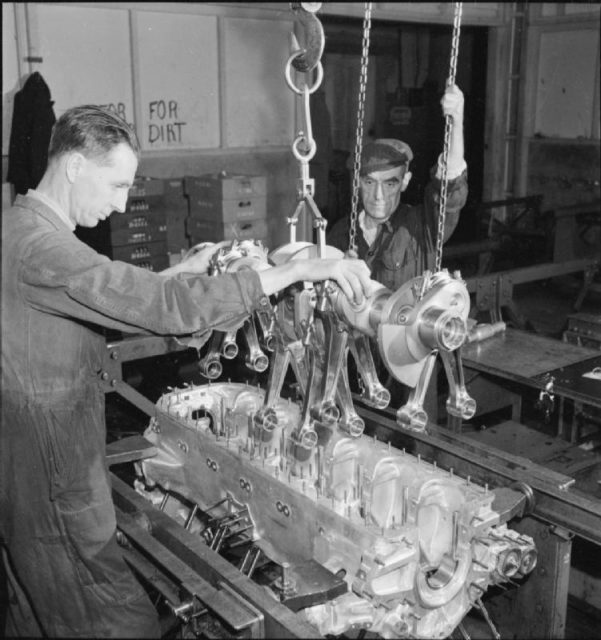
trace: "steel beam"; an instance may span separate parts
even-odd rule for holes
[[[579,259],[556,263],[544,263],[527,267],[497,272],[485,275],[470,277],[465,279],[467,288],[470,293],[475,293],[479,287],[484,287],[488,288],[494,286],[501,287],[501,283],[506,282],[511,286],[528,282],[532,282],[584,271],[595,270],[599,268],[599,261],[589,258],[587,259]]]

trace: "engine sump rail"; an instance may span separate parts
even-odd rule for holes
[[[470,476],[476,482],[497,487],[506,487],[518,483],[524,483],[532,489],[534,498],[534,516],[553,524],[558,525],[595,544],[601,545],[601,504],[581,494],[572,493],[568,489],[574,480],[545,469],[525,459],[523,466],[516,462],[516,457],[499,451],[492,451],[467,438],[440,427],[428,425],[428,434],[401,430],[395,420],[357,404],[357,412],[366,422],[366,432],[374,434],[383,441],[389,441],[394,446],[436,462],[439,467],[447,468],[464,477]]]
[[[128,484],[112,473],[111,480],[120,539],[126,548],[126,557],[134,569],[153,584],[166,598],[176,614],[185,609],[184,617],[199,612],[202,616],[208,611],[215,620],[224,622],[224,632],[234,633],[233,637],[250,637],[307,638],[316,636],[316,629],[301,619],[287,607],[266,594],[262,587],[252,582],[242,573],[203,542],[201,538],[191,533],[135,492]],[[179,602],[172,602],[175,592],[179,597]]]

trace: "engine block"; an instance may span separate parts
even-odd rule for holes
[[[445,368],[456,384],[446,406],[461,415],[473,413],[473,402],[464,392],[459,363],[447,357],[463,343],[469,299],[460,279],[442,274],[427,274],[392,293],[376,284],[367,308],[352,307],[337,290],[298,288],[279,298],[273,314],[244,327],[253,357],[246,361],[250,369],[264,370],[258,335],[273,349],[267,389],[238,382],[216,382],[174,390],[162,396],[145,435],[157,448],[159,454],[138,464],[145,481],[136,488],[192,530],[197,530],[215,550],[230,552],[243,572],[251,577],[257,564],[257,550],[281,571],[262,582],[267,590],[309,621],[321,635],[338,635],[353,629],[368,629],[384,638],[444,638],[450,634],[491,585],[499,585],[528,574],[537,562],[533,540],[508,528],[503,515],[493,509],[495,493],[363,433],[363,422],[354,410],[346,372],[347,353],[352,352],[363,380],[366,400],[376,407],[386,406],[391,397],[377,379],[367,340],[377,340],[382,359],[395,377],[414,388],[409,402],[396,413],[400,429],[423,429],[427,420],[421,402],[436,353],[447,353]],[[300,399],[283,398],[284,377],[290,365],[298,383]],[[214,367],[221,347],[233,343],[235,335],[222,335],[208,349]],[[303,243],[275,256],[274,262],[312,251]],[[205,367],[209,378],[217,370]]]

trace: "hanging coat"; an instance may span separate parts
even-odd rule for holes
[[[17,194],[25,194],[29,188],[36,188],[40,181],[46,169],[48,157],[48,149],[53,125],[56,121],[50,91],[47,85],[39,72],[34,72],[28,78],[23,88],[15,94],[12,123],[9,146],[7,181],[13,184]]]

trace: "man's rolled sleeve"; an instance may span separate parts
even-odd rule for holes
[[[444,236],[444,243],[448,240],[457,226],[460,213],[467,201],[468,191],[468,176],[467,165],[464,159],[463,169],[459,175],[453,177],[448,173],[446,209]],[[429,226],[432,231],[436,230],[440,203],[441,180],[437,177],[439,165],[435,165],[431,171],[431,180],[425,189],[424,198],[424,205]]]
[[[460,162],[456,163],[449,162],[447,166],[447,180],[451,181],[461,176],[463,172],[467,171],[467,163],[463,157]],[[440,153],[437,163],[434,168],[435,172],[433,177],[440,181],[443,175],[443,155]]]

